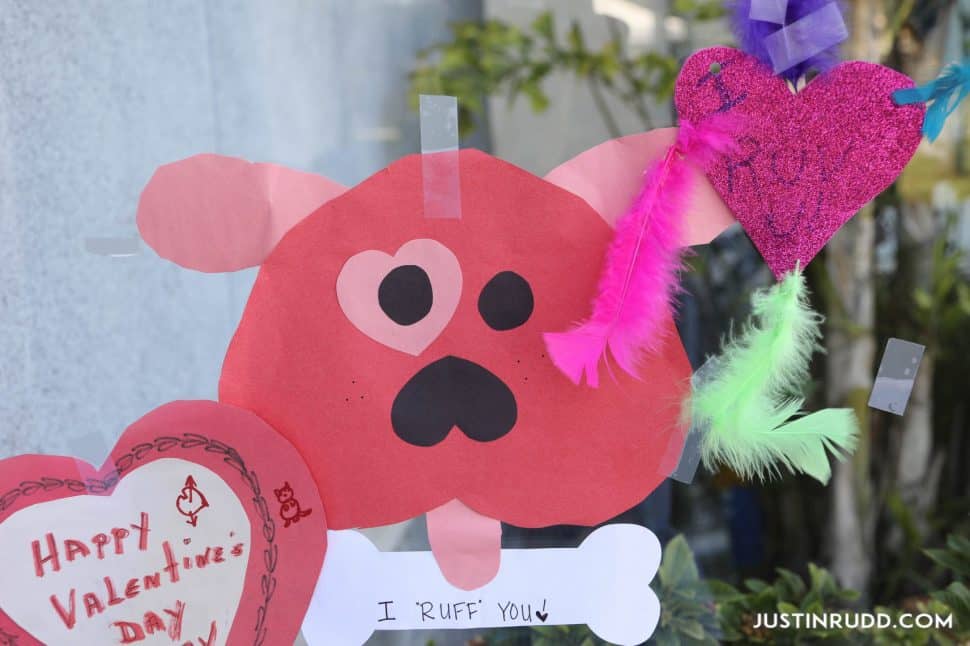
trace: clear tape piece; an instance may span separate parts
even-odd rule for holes
[[[708,429],[708,425],[696,426],[693,422],[685,440],[684,447],[679,461],[674,471],[670,474],[669,478],[685,484],[691,484],[695,477],[701,457],[701,442]]]
[[[131,237],[94,237],[84,239],[84,245],[85,249],[88,253],[105,256],[122,257],[132,256],[138,254],[140,250],[140,242],[137,236]]]
[[[844,41],[849,35],[841,12],[836,3],[831,2],[814,12],[784,27],[764,38],[763,42],[771,59],[774,73],[778,74]]]
[[[925,350],[925,346],[905,340],[890,338],[887,343],[868,402],[869,407],[895,414],[900,416],[904,414],[912,391],[919,366]]]
[[[423,154],[458,150],[458,128],[457,97],[440,95],[420,95],[419,99],[420,117],[420,129],[421,149]]]
[[[703,440],[709,429],[709,424],[706,420],[699,422],[692,414],[690,428],[684,442],[684,446],[677,465],[669,478],[685,484],[691,484],[695,477],[701,458],[701,449]],[[700,386],[704,384],[716,374],[719,362],[718,357],[711,357],[699,368],[695,371],[691,379],[692,391],[696,391]]]
[[[751,20],[761,21],[784,25],[787,13],[788,0],[752,0],[750,5],[749,16]]]
[[[453,96],[431,95],[419,95],[420,129],[425,216],[431,218],[461,219],[461,205],[457,98]]]

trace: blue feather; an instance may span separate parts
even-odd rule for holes
[[[906,105],[916,103],[928,103],[922,131],[931,142],[935,141],[942,131],[945,121],[956,109],[970,93],[970,57],[961,63],[953,63],[947,66],[937,79],[919,87],[897,90],[892,96],[897,105]]]

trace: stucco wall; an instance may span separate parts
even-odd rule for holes
[[[156,166],[197,152],[210,151],[285,164],[354,184],[399,156],[419,149],[416,117],[406,107],[406,76],[416,50],[444,37],[447,22],[481,11],[479,2],[368,0],[322,2],[310,0],[238,1],[68,0],[56,3],[27,0],[0,0],[0,458],[23,452],[70,453],[99,463],[120,430],[150,409],[174,398],[214,398],[221,360],[255,274],[200,275],[163,262],[145,245],[132,257],[107,257],[85,251],[86,238],[132,238],[138,194]]]

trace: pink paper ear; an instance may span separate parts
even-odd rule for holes
[[[629,207],[642,187],[645,172],[651,162],[663,156],[676,139],[678,128],[664,128],[607,141],[583,152],[549,172],[544,179],[581,197],[612,226]],[[734,222],[734,217],[701,170],[692,167],[694,188],[687,214],[684,246],[707,244]]]
[[[346,188],[324,177],[293,170],[273,164],[253,163],[241,159],[212,154],[201,154],[159,167],[143,191],[138,206],[137,225],[142,237],[160,256],[184,267],[205,272],[226,272],[259,265],[288,230],[323,204],[344,192]]]

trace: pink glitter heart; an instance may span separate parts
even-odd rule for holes
[[[843,63],[813,80],[798,94],[756,59],[732,48],[709,48],[696,53],[686,61],[676,84],[675,99],[680,118],[696,123],[712,113],[731,111],[744,115],[737,151],[718,160],[706,171],[710,181],[752,239],[777,278],[800,263],[803,268],[846,221],[893,182],[911,158],[920,142],[924,111],[923,105],[896,106],[890,97],[894,90],[914,85],[907,76],[877,64],[861,62]],[[711,70],[714,63],[721,65],[718,72]]]

